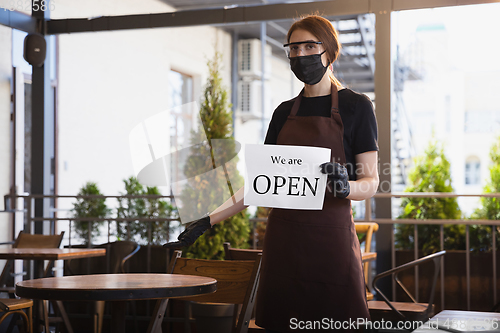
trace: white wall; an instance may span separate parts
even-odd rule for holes
[[[492,164],[489,154],[491,147],[496,141],[500,134],[498,123],[495,124],[497,129],[492,131],[469,132],[463,133],[463,144],[461,148],[461,158],[457,163],[461,171],[460,180],[457,185],[457,192],[466,193],[482,193],[485,185],[490,179],[490,173],[489,169]],[[463,84],[464,98],[463,96],[464,111],[468,112],[473,115],[477,112],[477,119],[484,124],[485,129],[491,127],[489,123],[492,119],[484,119],[484,112],[492,113],[500,117],[500,106],[494,102],[494,98],[500,91],[500,70],[493,71],[471,71],[464,74]],[[480,174],[481,180],[479,185],[465,185],[465,164],[467,157],[475,156],[479,158],[481,164]],[[460,203],[466,211],[471,212],[480,206],[479,199],[461,199]]]
[[[432,136],[444,145],[446,156],[450,163],[451,169],[452,185],[456,193],[482,193],[484,187],[489,179],[489,168],[491,164],[489,154],[490,149],[495,139],[499,135],[498,131],[483,130],[476,132],[465,131],[465,122],[466,112],[476,113],[479,120],[485,111],[500,114],[500,107],[494,103],[492,98],[498,93],[500,71],[496,70],[488,71],[476,71],[474,67],[466,70],[453,66],[450,60],[453,56],[450,51],[446,31],[427,31],[421,34],[419,41],[420,50],[416,53],[422,57],[417,57],[423,67],[428,70],[424,73],[423,80],[409,81],[405,82],[404,98],[406,110],[410,117],[412,125],[417,154],[422,154]],[[472,156],[479,158],[481,165],[481,183],[476,185],[465,185],[465,165],[467,158]],[[463,213],[468,217],[480,204],[479,199],[476,197],[458,198]],[[484,128],[489,127],[489,119],[483,119]],[[434,57],[431,51],[435,49],[439,50]],[[413,63],[414,68],[418,68],[418,64]]]
[[[129,135],[132,129],[143,120],[168,109],[169,105],[169,89],[168,76],[171,69],[193,77],[193,100],[200,103],[207,76],[207,60],[212,59],[215,52],[215,44],[223,56],[222,74],[226,87],[230,90],[230,72],[231,38],[226,32],[210,27],[190,27],[186,28],[169,28],[59,35],[59,42],[59,180],[58,193],[62,195],[75,195],[87,181],[97,182],[103,194],[116,195],[125,191],[123,180],[134,175],[129,145]],[[60,209],[68,209],[72,207],[71,201],[59,200]],[[67,229],[67,222],[61,222],[58,228]],[[169,125],[165,123],[165,130],[169,132]]]
[[[168,74],[171,69],[193,76],[194,100],[198,102],[206,76],[206,60],[212,58],[216,41],[220,50],[230,50],[230,39],[225,33],[209,27],[126,30],[120,31],[58,35],[59,51],[59,75],[58,79],[59,95],[59,194],[75,194],[86,181],[96,181],[104,194],[113,195],[124,191],[122,180],[133,174],[128,137],[130,130],[142,120],[167,109],[169,102]],[[110,0],[105,2],[93,0],[82,3],[66,0],[56,2],[56,9],[50,13],[52,18],[93,17],[98,16],[164,12],[171,12],[173,8],[157,0],[139,2]],[[69,206],[66,202],[60,201],[62,209]],[[225,74],[224,79],[228,79],[231,75]],[[230,59],[225,55],[224,60]]]

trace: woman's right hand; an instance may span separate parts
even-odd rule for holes
[[[205,233],[205,231],[211,228],[210,217],[211,216],[207,216],[200,219],[189,224],[186,228],[178,237],[178,241],[174,242],[170,242],[163,245],[163,247],[173,249],[177,249],[188,246],[192,245],[199,237]]]

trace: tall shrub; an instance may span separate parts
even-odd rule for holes
[[[490,174],[490,178],[483,189],[483,193],[496,193],[500,192],[500,137],[498,137],[490,149],[490,156],[492,163],[489,169]],[[479,251],[487,251],[491,250],[492,240],[492,231],[491,226],[483,225],[470,225],[470,243],[471,249]],[[480,201],[481,203],[481,207],[475,210],[471,217],[473,219],[479,219],[500,220],[500,198],[494,197],[482,197]],[[499,231],[500,233],[500,228],[496,227],[497,242],[500,242]]]
[[[263,246],[267,225],[267,221],[259,221],[255,223],[255,231],[256,244],[258,248],[262,248]],[[255,213],[255,218],[268,218],[268,216],[271,210],[271,208],[265,207],[257,207],[257,209]]]
[[[104,221],[100,221],[92,220],[92,218],[107,218],[111,210],[106,206],[106,199],[97,197],[98,198],[77,198],[77,201],[73,205],[71,212],[74,218],[88,218],[88,220],[76,221],[73,223],[76,234],[87,244],[90,238],[91,241],[100,235],[100,227],[104,225]],[[102,195],[96,183],[92,182],[87,182],[80,190],[78,193],[79,196]]]
[[[129,197],[127,198],[118,198],[119,205],[117,209],[116,230],[118,239],[131,239],[141,244],[148,244],[151,237],[151,244],[162,244],[169,241],[170,232],[174,229],[169,221],[159,221],[154,218],[168,218],[177,219],[176,209],[166,201],[159,198],[153,198]],[[123,180],[126,192],[125,195],[135,196],[136,195],[162,195],[157,187],[145,187],[133,176]],[[132,219],[133,218],[149,218],[149,221],[141,221],[137,220],[127,221],[123,221],[124,218]]]
[[[209,76],[204,92],[204,98],[200,111],[201,123],[199,132],[192,132],[190,154],[186,162],[184,172],[189,182],[181,194],[182,201],[192,203],[190,209],[194,210],[200,216],[217,208],[229,187],[235,192],[243,186],[243,180],[236,167],[237,158],[231,159],[236,149],[236,144],[232,136],[232,119],[230,105],[227,92],[223,86],[219,70],[220,55],[217,53],[212,61],[208,61]],[[210,229],[191,246],[186,250],[186,256],[192,258],[217,259],[223,259],[223,242],[230,242],[232,247],[247,247],[250,231],[247,215],[243,212],[217,224]],[[212,170],[215,159],[224,161],[231,160],[232,163],[225,163],[225,176],[216,177],[217,184],[209,183],[200,178],[200,170]],[[218,146],[214,140],[224,139],[223,147]],[[203,141],[203,132],[208,140]]]
[[[415,158],[414,165],[409,174],[409,185],[404,192],[453,192],[452,182],[450,170],[450,164],[445,155],[442,148],[436,141],[432,140],[422,155]],[[424,197],[414,198],[404,198],[401,205],[404,210],[398,218],[423,220],[430,219],[460,219],[461,211],[457,202],[456,198],[428,198]],[[425,254],[440,250],[439,225],[419,224],[417,228],[418,232],[418,246]],[[465,249],[465,225],[444,225],[444,245],[446,249]],[[414,249],[414,224],[397,224],[395,233],[396,249]]]

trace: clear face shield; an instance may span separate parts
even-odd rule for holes
[[[301,56],[312,55],[321,53],[322,49],[321,46],[322,42],[316,41],[303,41],[299,42],[288,43],[283,45],[285,52],[288,58],[296,57]]]

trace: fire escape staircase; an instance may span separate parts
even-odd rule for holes
[[[348,87],[358,92],[370,94],[374,94],[375,48],[375,27],[372,15],[367,14],[344,17],[333,22],[339,32],[342,48],[341,54],[334,68],[336,76]],[[395,79],[395,106],[391,115],[391,127],[392,133],[391,137],[392,153],[392,187],[396,192],[404,189],[407,176],[407,171],[415,152],[409,120],[405,112],[404,104],[401,94],[403,90],[404,81],[408,79],[410,69],[401,65],[398,60],[394,63]]]
[[[370,15],[355,15],[357,16],[343,17],[333,23],[339,31],[340,39],[342,46],[341,54],[337,62],[335,62],[334,69],[338,78],[354,91],[365,93],[374,91],[374,79],[375,61],[374,57],[375,49],[375,37],[374,24],[371,19]]]

